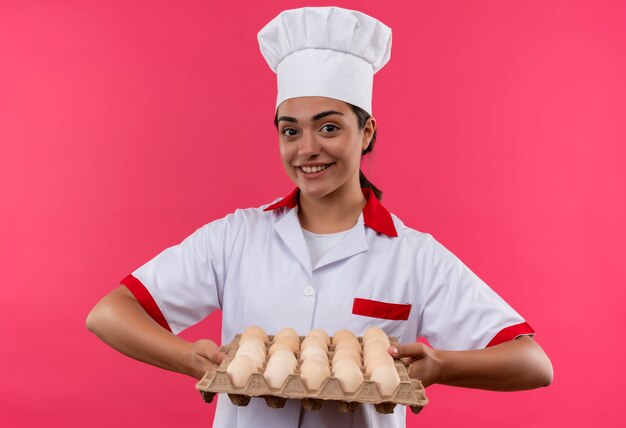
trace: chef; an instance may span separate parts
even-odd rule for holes
[[[526,321],[456,257],[430,235],[410,228],[380,204],[380,192],[360,171],[361,157],[373,149],[377,124],[372,114],[373,75],[390,60],[391,30],[376,19],[359,12],[333,7],[286,10],[265,26],[258,34],[262,54],[279,79],[275,118],[283,167],[296,188],[286,196],[258,208],[240,209],[195,231],[178,245],[168,248],[122,280],[122,286],[110,293],[90,312],[87,324],[100,338],[125,354],[145,362],[200,378],[224,359],[216,344],[206,339],[191,344],[175,335],[219,309],[223,315],[222,343],[228,343],[248,326],[258,325],[271,335],[284,327],[293,327],[301,336],[318,327],[330,333],[346,328],[361,336],[368,327],[378,326],[405,345],[388,349],[394,357],[412,360],[410,375],[425,382],[498,390],[528,389],[549,384],[553,375],[549,360],[531,337],[535,333]],[[405,408],[399,405],[391,415],[378,414],[372,405],[361,405],[354,414],[341,413],[329,402],[318,411],[303,411],[298,400],[289,400],[283,409],[268,408],[263,399],[252,399],[247,407],[236,407],[226,399],[219,399],[214,427],[242,427],[405,426]],[[419,337],[427,338],[432,348],[416,342]]]

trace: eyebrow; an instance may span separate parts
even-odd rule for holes
[[[330,110],[318,113],[311,118],[311,121],[317,121],[327,116],[332,115],[342,115],[343,117],[343,113],[337,111],[331,110]],[[298,120],[296,118],[287,116],[282,116],[278,118],[277,122],[284,121],[295,123],[298,123]]]

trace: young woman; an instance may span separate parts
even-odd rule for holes
[[[242,209],[202,227],[176,246],[169,248],[124,279],[121,286],[106,296],[94,307],[87,320],[88,328],[110,345],[135,359],[198,378],[218,366],[224,357],[214,342],[204,339],[191,344],[175,335],[219,308],[223,314],[222,340],[226,343],[249,325],[259,325],[271,334],[284,327],[292,327],[302,335],[317,327],[331,333],[344,328],[359,334],[376,325],[405,344],[388,350],[395,357],[411,360],[410,374],[428,386],[434,383],[495,390],[519,390],[549,385],[553,371],[548,357],[531,337],[534,332],[525,320],[430,235],[408,228],[379,203],[380,192],[360,173],[360,160],[374,145],[377,123],[371,115],[371,78],[388,59],[392,32],[377,20],[357,12],[332,7],[286,10],[259,33],[262,52],[277,74],[279,87],[275,119],[283,168],[296,187],[292,194],[257,209]],[[226,400],[219,400],[215,426],[404,426],[405,410],[398,407],[394,415],[377,414],[372,406],[360,406],[356,414],[339,414],[335,406],[324,406],[318,412],[302,412],[298,401],[290,399],[282,410],[269,409],[263,400],[252,400],[248,407],[234,407]],[[433,349],[415,341],[419,336],[427,337]]]

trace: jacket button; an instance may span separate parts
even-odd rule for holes
[[[304,287],[304,295],[308,297],[312,296],[315,294],[315,290],[311,286],[308,286]]]

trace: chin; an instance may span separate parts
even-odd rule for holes
[[[303,194],[310,198],[320,199],[332,192],[331,190],[325,187],[319,186],[299,186],[301,194]]]

